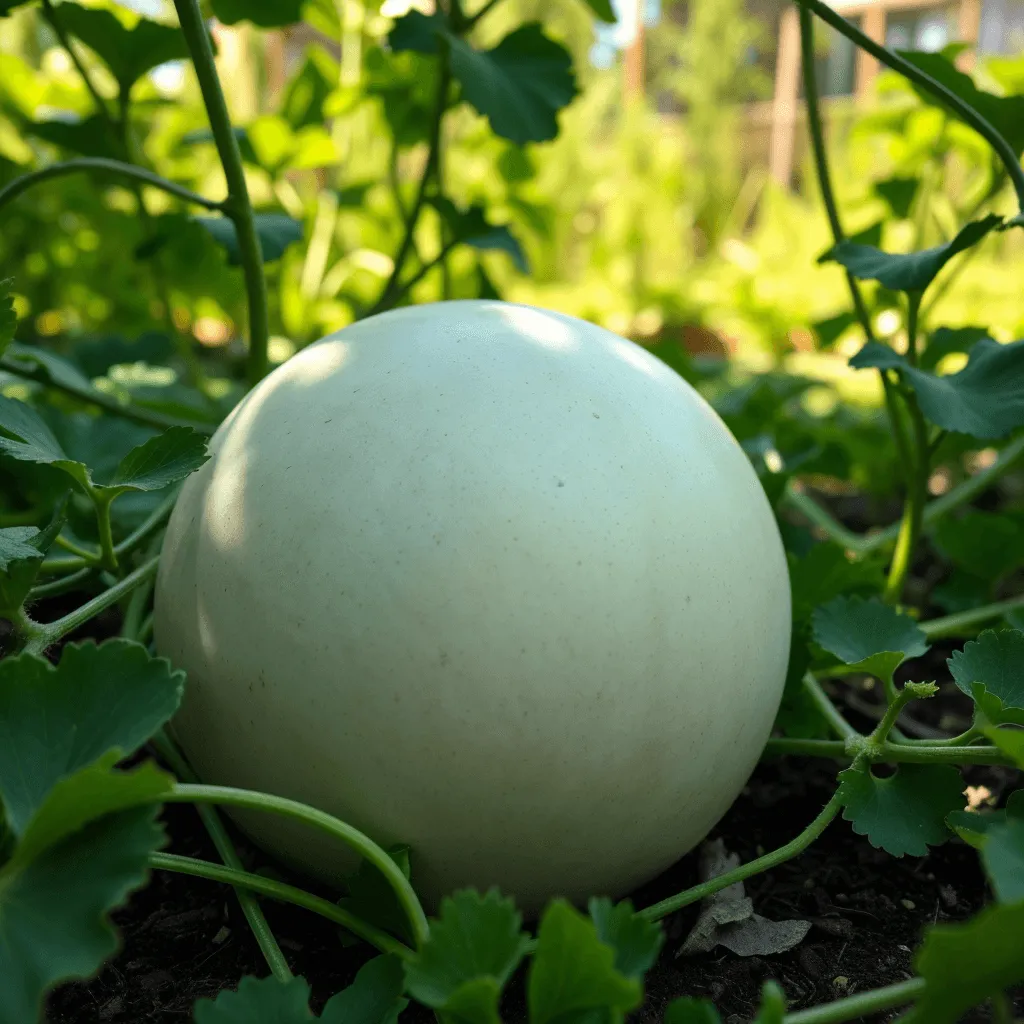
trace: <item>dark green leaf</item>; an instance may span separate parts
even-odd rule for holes
[[[956,1024],[966,1011],[988,997],[1024,980],[1024,902],[986,908],[965,924],[935,926],[929,929],[915,963],[917,974],[925,980],[926,987],[916,1004],[901,1020],[901,1024]]]
[[[1024,901],[1024,791],[1016,791],[1008,801],[1005,814],[988,828],[982,847],[982,860],[993,890],[1001,903],[1015,903]]]
[[[0,661],[0,793],[11,827],[20,836],[56,782],[93,763],[113,748],[128,754],[136,750],[174,713],[180,700],[184,674],[171,671],[168,661],[151,657],[139,643],[112,638],[98,647],[92,643],[65,645],[58,666],[32,654],[24,654]]]
[[[1011,629],[998,631],[986,630],[974,641],[967,643],[962,651],[955,652],[947,662],[954,680],[959,688],[976,701],[990,721],[1024,724],[1024,633]]]
[[[997,439],[1024,425],[1024,340],[1004,345],[990,339],[982,339],[973,344],[967,365],[959,373],[940,377],[911,366],[897,353],[878,343],[868,343],[849,363],[857,369],[872,366],[898,369],[917,394],[922,412],[933,423],[947,430],[985,439]]]
[[[355,872],[347,876],[346,880],[349,896],[338,902],[353,914],[374,925],[410,941],[412,936],[409,930],[408,916],[396,896],[392,885],[375,865],[363,859]],[[398,864],[406,878],[410,878],[409,846],[401,845],[390,848],[387,853]]]
[[[71,3],[62,3],[56,9],[56,18],[64,29],[83,42],[103,60],[123,89],[127,88],[149,70],[168,61],[187,58],[189,53],[185,38],[178,28],[141,18],[133,28],[129,29],[110,11],[84,7]]]
[[[499,994],[525,954],[529,938],[521,931],[521,918],[512,901],[491,890],[484,897],[472,890],[463,890],[442,902],[439,918],[431,924],[430,938],[406,967],[406,983],[409,994],[425,1005],[473,1024],[497,1024]]]
[[[988,726],[983,729],[985,736],[989,739],[1016,763],[1017,767],[1024,770],[1024,730]]]
[[[1007,140],[1018,155],[1024,152],[1024,96],[1011,96],[1001,97],[978,88],[970,77],[957,69],[950,54],[915,51],[900,51],[902,56],[949,89],[985,118]],[[915,90],[924,102],[944,109],[953,116],[959,118],[958,114],[927,90],[915,86]]]
[[[814,610],[813,618],[813,634],[816,643],[844,663],[885,680],[891,680],[893,672],[905,660],[923,655],[929,649],[925,635],[911,618],[874,598],[867,600],[856,597],[839,597]]]
[[[148,331],[130,340],[114,335],[87,337],[76,341],[72,353],[75,362],[89,378],[104,376],[115,365],[141,362],[156,365],[170,361],[174,350],[172,341],[167,334],[159,331]]]
[[[834,261],[840,263],[855,277],[861,280],[876,280],[887,288],[908,292],[922,292],[953,256],[976,244],[1002,223],[1002,217],[992,214],[980,220],[967,225],[948,243],[923,251],[905,254],[891,254],[871,246],[845,241],[833,247],[821,258],[820,262]]]
[[[802,558],[789,557],[789,566],[795,619],[809,619],[815,608],[841,595],[878,593],[884,585],[884,572],[880,562],[863,559],[853,560],[847,557],[843,549],[834,543],[818,543]]]
[[[610,24],[614,24],[617,19],[615,11],[610,0],[583,0],[595,15],[599,19]]]
[[[7,353],[6,360],[18,366],[37,371],[44,380],[49,381],[60,387],[67,387],[87,394],[97,394],[92,382],[70,361],[54,353],[36,346],[30,346],[12,343]]]
[[[844,818],[852,823],[853,830],[858,834],[867,836],[871,844],[897,857],[906,855],[926,856],[929,846],[941,845],[950,837],[945,821],[950,812],[963,809],[965,801],[963,796],[964,784],[958,770],[950,765],[904,764],[892,776],[878,779],[867,767],[851,768],[841,772],[839,794],[844,803]]]
[[[830,318],[814,322],[810,325],[816,337],[818,348],[826,350],[832,348],[848,329],[857,323],[857,317],[851,312],[847,311]]]
[[[211,9],[215,17],[224,24],[233,25],[245,19],[262,28],[273,28],[295,24],[301,20],[304,0],[211,0]]]
[[[14,302],[11,290],[14,282],[12,278],[0,280],[0,356],[2,356],[9,345],[13,340],[17,323],[17,316],[14,309]]]
[[[721,1018],[713,1004],[708,1000],[685,997],[674,1000],[666,1007],[663,1020],[664,1024],[721,1024]]]
[[[47,527],[41,531],[33,527],[13,527],[0,530],[0,616],[12,617],[23,604],[39,573],[44,556],[59,534],[66,520],[67,494],[56,507]]]
[[[959,328],[940,327],[931,334],[926,347],[919,357],[919,369],[934,371],[944,357],[953,353],[969,353],[978,342],[990,336],[985,328],[967,326]]]
[[[90,976],[115,950],[118,942],[106,915],[147,880],[147,857],[164,843],[163,831],[155,821],[157,807],[143,806],[109,815],[90,824],[27,863],[16,856],[0,873],[0,1019],[11,1024],[39,1020],[44,991],[59,981]]]
[[[444,16],[439,12],[428,15],[414,9],[397,19],[388,36],[388,42],[391,49],[396,52],[410,51],[428,55],[436,54],[439,50],[439,36],[445,32],[446,25]]]
[[[577,92],[570,53],[562,46],[544,35],[539,23],[533,22],[514,30],[492,50],[478,51],[460,38],[449,36],[451,70],[461,85],[464,98],[481,114],[487,117],[494,133],[519,144],[552,140],[558,133],[557,112],[570,103]]]
[[[881,245],[883,235],[884,221],[877,221],[862,230],[852,234],[845,240],[849,242],[858,245],[877,247]]]
[[[1024,563],[1024,523],[1020,518],[988,512],[972,510],[957,519],[943,518],[935,526],[935,538],[942,553],[961,569],[986,581],[994,582]]]
[[[284,983],[273,977],[262,978],[244,977],[235,991],[222,991],[215,1000],[201,999],[194,1005],[194,1024],[301,1024],[315,1020],[308,1006],[310,991],[309,986],[303,978],[295,977]]]
[[[4,17],[7,15],[13,10],[31,1],[32,0],[0,0],[0,17]]]
[[[0,396],[0,453],[20,461],[52,465],[62,470],[84,487],[90,486],[91,478],[88,470],[82,463],[69,458],[50,429],[34,409],[22,402]]]
[[[263,213],[255,215],[256,229],[264,263],[273,262],[280,258],[289,245],[303,238],[303,226],[301,222],[284,214]],[[195,217],[195,221],[201,224],[227,252],[229,265],[238,266],[242,262],[234,223],[228,217]]]
[[[614,1016],[634,1010],[642,1001],[642,986],[638,980],[626,977],[615,968],[615,951],[600,940],[594,923],[562,899],[550,903],[540,922],[536,949],[530,967],[527,985],[527,999],[531,1024],[550,1024],[566,1015],[578,1016],[593,1011]]]
[[[206,446],[206,437],[189,427],[175,426],[130,451],[121,462],[111,481],[103,486],[107,489],[122,491],[140,491],[159,490],[191,474],[209,459]]]
[[[888,179],[873,183],[873,191],[884,200],[895,217],[904,219],[908,217],[918,190],[919,180],[913,177],[903,177],[895,176]]]
[[[394,1024],[400,1011],[408,1002],[402,998],[404,983],[404,972],[402,962],[393,956],[378,956],[364,964],[360,969],[351,985],[331,998],[324,1007],[320,1020],[324,1024]]]
[[[631,901],[625,900],[615,904],[608,898],[591,898],[588,909],[596,928],[599,939],[615,951],[615,969],[627,977],[641,979],[656,961],[664,941],[663,929],[656,923],[649,921],[635,912]]]
[[[528,273],[528,267],[522,247],[506,225],[493,225],[488,222],[483,206],[475,205],[465,210],[459,210],[451,200],[443,196],[433,198],[432,203],[446,224],[454,242],[467,245],[478,250],[500,250],[509,254],[520,273]]]

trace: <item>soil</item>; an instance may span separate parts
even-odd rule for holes
[[[762,982],[773,978],[783,986],[792,1010],[911,978],[914,953],[928,925],[966,920],[990,899],[976,853],[956,838],[922,858],[895,858],[875,849],[840,818],[801,856],[746,883],[757,912],[773,920],[804,919],[813,927],[797,948],[783,955],[743,958],[720,948],[710,954],[682,959],[675,955],[699,912],[693,906],[665,920],[667,941],[659,961],[646,977],[646,1002],[633,1020],[660,1024],[666,1004],[683,995],[712,998],[725,1024],[742,1024],[756,1015]],[[231,891],[222,885],[160,871],[113,917],[122,937],[122,949],[92,981],[65,985],[52,994],[47,1006],[49,1024],[180,1024],[191,1020],[194,1001],[234,987],[244,975],[266,975],[266,966]],[[788,842],[815,817],[835,789],[836,762],[790,758],[762,763],[729,813],[711,834],[746,861]],[[363,945],[344,945],[336,926],[304,910],[264,901],[265,912],[293,971],[312,984],[314,1011],[346,984],[374,951]],[[956,645],[940,644],[910,667],[916,679],[935,679],[944,685],[938,698],[915,706],[916,721],[906,730],[923,736],[938,728],[955,733],[967,727],[965,699],[949,681],[944,660]],[[171,851],[216,861],[216,854],[193,808],[171,804],[164,812]],[[652,904],[698,882],[695,852],[632,896],[637,907]],[[832,695],[846,703],[850,721],[866,732],[872,727],[875,692],[846,685]],[[977,767],[964,772],[968,784],[988,787],[997,803],[1013,784],[1014,774],[1004,769]],[[502,1013],[513,1024],[526,1020],[522,986],[513,984]],[[268,862],[241,837],[235,836],[246,867],[254,871]],[[412,1003],[402,1017],[404,1024],[433,1024],[432,1013]],[[833,507],[850,525],[859,525],[858,509]],[[962,1018],[968,1024],[992,1019],[984,1006]],[[893,1010],[863,1018],[871,1022],[895,1021],[901,1011]],[[116,631],[115,620],[92,624],[92,635]],[[918,582],[934,571],[934,562],[916,567]],[[1017,1014],[1024,1013],[1024,990],[1015,1001]]]

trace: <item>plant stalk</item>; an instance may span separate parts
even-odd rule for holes
[[[267,289],[263,269],[262,251],[256,228],[254,213],[248,190],[238,141],[233,130],[224,94],[217,74],[211,44],[197,0],[173,0],[193,63],[228,187],[228,196],[220,208],[234,223],[247,294],[249,327],[248,384],[252,388],[266,375],[268,368],[269,319]]]
[[[861,993],[820,1006],[786,1015],[782,1024],[838,1024],[859,1019],[869,1014],[910,1003],[922,996],[926,987],[925,981],[919,977],[900,983]]]

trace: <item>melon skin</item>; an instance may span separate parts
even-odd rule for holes
[[[411,845],[414,884],[429,907],[456,888],[497,886],[532,914],[552,897],[621,896],[665,869],[702,839],[734,801],[759,758],[781,700],[792,621],[787,566],[775,519],[748,459],[717,415],[689,384],[642,348],[594,325],[557,313],[497,301],[457,301],[395,310],[357,323],[308,347],[273,372],[241,402],[211,440],[212,459],[186,481],[169,523],[155,591],[155,643],[189,678],[173,730],[202,781],[283,795],[335,814],[382,843]],[[258,845],[304,872],[334,885],[355,865],[336,841],[276,816],[246,812],[236,818]]]

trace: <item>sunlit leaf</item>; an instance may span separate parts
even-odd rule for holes
[[[616,22],[617,16],[610,0],[582,0],[598,18],[607,23],[612,24]]]
[[[119,492],[159,490],[191,474],[208,460],[205,436],[186,426],[175,426],[133,449],[123,459],[113,477],[103,488]]]
[[[919,180],[914,177],[906,177],[894,176],[887,179],[875,182],[872,187],[874,192],[885,201],[893,215],[898,218],[904,219],[908,217],[919,188]]]
[[[915,391],[923,414],[933,423],[944,429],[984,439],[995,439],[1005,436],[1024,424],[1024,341],[1002,344],[984,337],[972,346],[967,365],[957,373],[946,376],[938,376],[909,365],[903,356],[878,343],[869,343],[849,362],[854,368],[876,367],[897,369]]]
[[[287,85],[281,104],[280,113],[294,129],[313,125],[322,126],[325,120],[323,107],[325,101],[333,90],[338,80],[337,62],[319,46],[309,46],[302,64]]]
[[[866,836],[873,846],[880,848],[897,857],[907,855],[926,856],[929,847],[943,844],[951,836],[945,822],[948,814],[964,807],[964,783],[957,769],[949,765],[903,764],[890,777],[878,778],[867,766],[847,769],[839,774],[840,784],[839,793],[844,805],[844,818],[849,821],[857,834]]]
[[[446,24],[444,16],[439,12],[428,15],[422,13],[415,8],[396,20],[388,36],[388,43],[391,49],[396,52],[410,51],[422,54],[433,55],[439,52],[439,36],[445,32]]]
[[[480,52],[460,38],[452,36],[448,38],[452,72],[461,85],[464,98],[481,114],[487,117],[494,133],[519,144],[554,139],[558,132],[557,113],[572,101],[577,92],[570,54],[564,47],[544,34],[539,23],[530,23],[514,30],[492,49]]]
[[[448,197],[440,196],[433,199],[432,203],[446,224],[454,242],[467,245],[478,250],[497,250],[506,252],[521,273],[528,273],[528,267],[523,249],[507,225],[495,225],[488,222],[484,208],[478,205],[460,211]]]
[[[850,241],[841,242],[821,257],[821,262],[834,261],[840,263],[855,277],[861,280],[876,280],[889,289],[908,292],[922,292],[948,262],[957,254],[975,245],[1003,222],[1000,216],[992,214],[966,226],[948,243],[926,250],[904,254],[887,253],[875,247]]]
[[[833,347],[846,331],[857,323],[857,318],[852,312],[846,311],[829,318],[817,321],[811,324],[811,328],[815,336],[819,348],[827,350]]]

